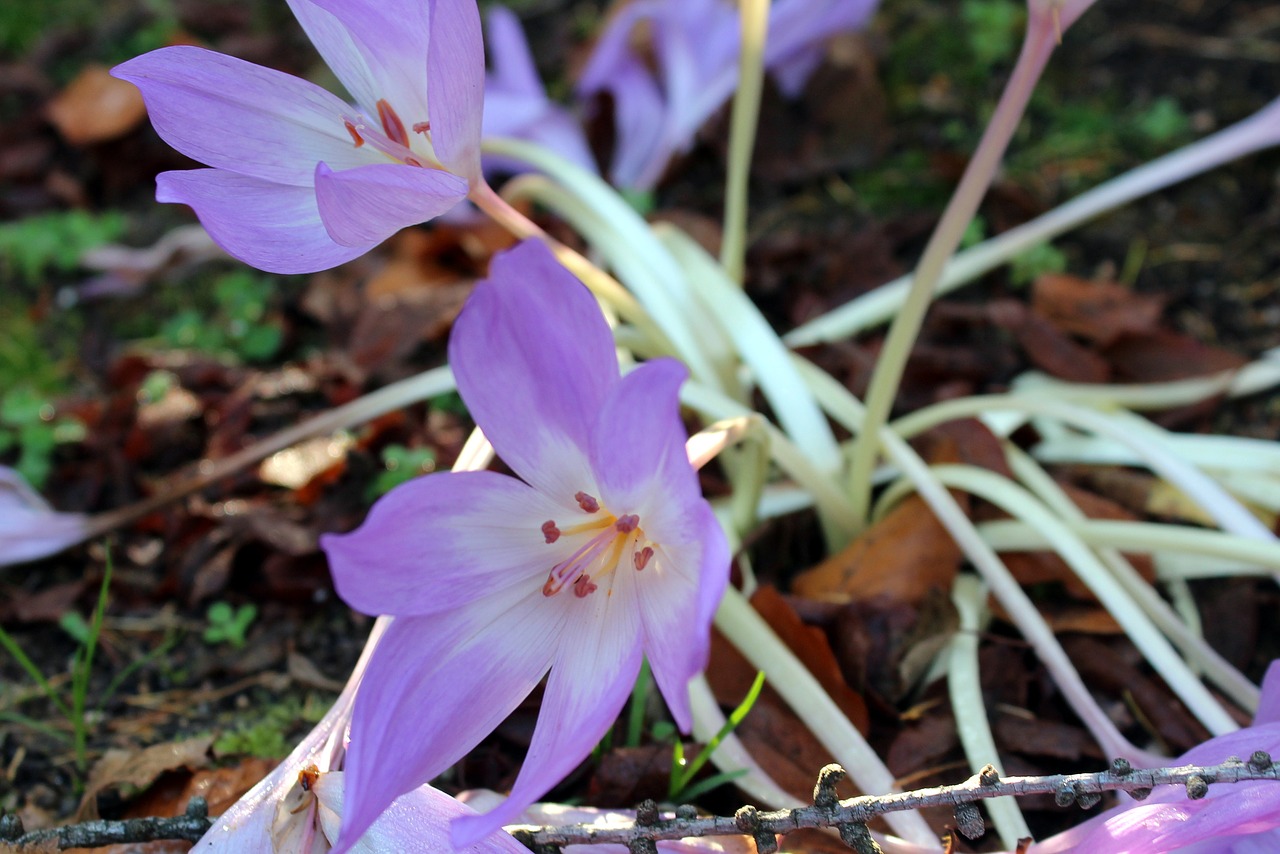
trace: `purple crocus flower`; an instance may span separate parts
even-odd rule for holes
[[[1166,786],[1155,790],[1146,800],[1120,805],[1075,828],[1032,847],[1033,854],[1050,854],[1076,850],[1099,854],[1174,851],[1202,854],[1257,854],[1280,851],[1280,784],[1267,780],[1230,784],[1211,785],[1205,799],[1189,800],[1183,787]],[[1234,756],[1246,759],[1259,750],[1280,757],[1280,661],[1272,662],[1263,681],[1260,704],[1252,726],[1214,738],[1180,756],[1172,765],[1216,765]]]
[[[448,351],[461,395],[477,423],[518,478],[492,472],[436,473],[399,486],[375,504],[364,524],[352,534],[322,537],[339,594],[358,611],[396,616],[373,654],[357,696],[346,763],[347,810],[340,849],[354,841],[396,797],[421,785],[459,760],[496,726],[550,673],[526,761],[506,803],[482,816],[454,821],[453,843],[466,845],[514,818],[572,770],[603,736],[623,706],[645,655],[678,725],[688,730],[692,720],[686,684],[707,662],[710,622],[727,582],[728,546],[687,458],[677,395],[687,371],[673,359],[652,359],[620,379],[612,336],[596,303],[541,242],[527,241],[493,259],[490,279],[479,283],[455,325]]]
[[[690,149],[697,131],[733,94],[739,78],[740,24],[737,6],[724,0],[636,0],[615,16],[600,39],[577,87],[581,97],[607,92],[613,96],[618,141],[611,168],[611,180],[619,186],[647,190],[656,184],[670,159]],[[824,42],[835,34],[863,26],[875,7],[875,0],[778,0],[771,8],[764,60],[786,94],[797,95],[821,58]],[[633,46],[633,29],[648,21],[657,75]]]
[[[439,216],[466,196],[471,183],[478,180],[484,63],[478,13],[474,0],[289,0],[290,7],[322,56],[356,101],[355,107],[305,80],[197,47],[179,46],[156,50],[118,66],[112,73],[139,86],[157,132],[175,149],[213,168],[161,173],[157,179],[157,200],[190,205],[218,245],[248,264],[270,272],[297,273],[325,269],[359,256],[403,227]]]
[[[514,12],[504,6],[493,6],[487,14],[487,42],[491,68],[485,83],[486,108],[483,124],[483,137],[512,137],[535,142],[594,173],[597,168],[580,123],[569,111],[549,99],[539,76],[519,19]],[[520,164],[495,161],[486,156],[485,165],[514,172],[524,167]]]

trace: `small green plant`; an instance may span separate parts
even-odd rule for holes
[[[747,771],[722,772],[690,786],[693,780],[720,744],[742,721],[757,701],[765,681],[765,674],[760,670],[744,699],[728,716],[725,723],[717,733],[690,762],[685,759],[682,742],[677,736],[674,741],[673,758],[668,791],[668,800],[677,803],[690,801],[702,794],[742,776]]]
[[[286,739],[288,723],[277,719],[274,715],[268,714],[264,719],[243,728],[221,734],[212,745],[216,756],[248,756],[267,759],[278,759],[288,754],[290,746]]]
[[[259,612],[254,604],[246,604],[236,608],[224,601],[212,603],[206,613],[208,624],[202,635],[204,641],[209,644],[226,643],[239,650],[245,645],[247,631]]]
[[[1050,244],[1042,243],[1028,249],[1012,259],[1009,273],[1010,283],[1016,286],[1023,286],[1032,282],[1041,275],[1048,273],[1060,273],[1065,271],[1067,266],[1066,256],[1059,250]]]
[[[976,64],[984,69],[989,69],[997,63],[1011,59],[1020,41],[1025,15],[1025,6],[1008,0],[964,0],[961,6],[961,14],[970,51]]]
[[[430,448],[407,448],[401,445],[388,445],[381,454],[384,469],[369,487],[369,498],[380,497],[394,488],[422,474],[428,473],[434,470],[436,459],[435,451]]]
[[[213,743],[213,752],[217,757],[240,756],[250,756],[268,759],[278,759],[288,754],[292,746],[289,736],[299,724],[316,723],[321,719],[327,707],[324,703],[314,702],[315,698],[309,694],[305,702],[300,703],[293,697],[262,709],[256,716],[256,722],[220,734]]]
[[[161,326],[160,337],[170,346],[215,353],[229,353],[250,362],[259,362],[273,358],[283,341],[283,331],[278,322],[268,316],[267,310],[274,288],[273,281],[245,269],[218,277],[212,289],[215,305],[213,318],[196,309],[184,309]]]
[[[8,390],[0,399],[0,454],[6,454],[13,450],[18,451],[14,467],[35,489],[42,487],[51,471],[53,450],[58,443],[81,441],[84,437],[84,428],[79,422],[69,419],[56,419],[52,403],[28,387],[21,386]]]
[[[101,633],[112,572],[112,561],[109,550],[96,605],[89,622],[63,618],[62,627],[77,638],[78,648],[72,663],[69,696],[65,697],[44,675],[12,636],[0,628],[0,644],[38,686],[50,702],[68,721],[72,730],[72,743],[77,769],[82,772],[87,768],[87,741],[89,722],[86,714],[89,682],[94,658]],[[56,739],[65,741],[65,735],[44,723],[27,717],[5,713],[4,718],[27,725]]]
[[[1163,145],[1174,143],[1189,135],[1192,122],[1176,101],[1167,95],[1154,100],[1149,107],[1137,114],[1132,121],[1134,129],[1151,142]]]
[[[79,209],[29,217],[0,226],[0,270],[28,283],[36,282],[49,272],[67,273],[75,269],[83,253],[89,249],[119,239],[125,229],[125,217],[117,211],[97,215]]]

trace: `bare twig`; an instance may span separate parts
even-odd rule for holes
[[[98,820],[23,834],[21,822],[15,816],[9,815],[0,819],[0,852],[42,851],[100,847],[115,844],[170,840],[198,841],[212,826],[205,798],[195,797],[190,800],[185,815],[166,818],[145,818],[114,821]]]
[[[1107,772],[1036,777],[1002,777],[990,766],[961,784],[879,796],[864,796],[842,801],[834,800],[834,783],[845,773],[837,766],[827,766],[819,776],[814,806],[766,812],[745,806],[732,817],[721,816],[694,818],[680,812],[658,820],[626,824],[509,828],[518,839],[538,854],[548,854],[570,844],[621,843],[638,852],[639,840],[662,840],[736,834],[752,835],[761,853],[777,850],[775,836],[803,828],[832,827],[839,829],[843,840],[859,853],[879,850],[866,830],[866,822],[881,814],[930,806],[950,806],[957,811],[957,828],[972,839],[984,831],[982,817],[972,806],[980,800],[1009,795],[1054,794],[1060,806],[1075,803],[1086,809],[1096,805],[1105,791],[1124,791],[1141,800],[1156,786],[1185,784],[1190,799],[1204,797],[1210,783],[1232,783],[1256,780],[1280,780],[1280,768],[1266,752],[1257,751],[1246,762],[1235,758],[1216,766],[1187,766],[1136,770],[1123,760],[1116,760]]]
[[[1159,785],[1184,785],[1189,799],[1204,798],[1210,785],[1261,780],[1280,781],[1280,768],[1265,751],[1257,751],[1246,761],[1234,757],[1219,765],[1133,769],[1126,760],[1114,760],[1109,770],[1097,773],[1032,777],[1001,777],[991,765],[961,784],[876,796],[864,796],[841,801],[835,797],[835,785],[846,773],[837,765],[826,766],[819,774],[812,806],[765,812],[746,805],[733,816],[698,817],[692,807],[684,806],[664,815],[651,800],[640,805],[636,821],[605,825],[527,826],[508,828],[514,836],[536,854],[558,854],[566,844],[625,844],[631,852],[653,854],[658,840],[725,835],[752,836],[761,854],[777,851],[777,835],[804,828],[836,828],[847,845],[860,854],[880,851],[867,829],[867,821],[886,813],[930,806],[951,806],[956,813],[956,828],[970,839],[981,835],[986,828],[975,803],[995,797],[1053,794],[1061,807],[1074,803],[1086,809],[1096,806],[1104,792],[1124,791],[1141,800]],[[211,826],[203,798],[192,798],[185,815],[179,817],[89,822],[25,834],[15,816],[0,816],[0,854],[97,847],[113,844],[173,839],[197,842]]]

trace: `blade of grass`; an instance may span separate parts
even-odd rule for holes
[[[756,702],[764,685],[765,673],[759,670],[749,691],[743,700],[728,717],[724,725],[691,762],[686,765],[682,762],[683,758],[683,749],[680,740],[676,741],[671,783],[669,789],[669,798],[675,801],[709,759],[722,740],[738,726]]]
[[[644,659],[631,696],[628,712],[625,746],[630,747],[639,747],[642,738],[645,712],[651,682],[649,661]]]
[[[70,709],[60,697],[37,667],[9,634],[0,627],[0,644],[28,674],[60,712],[70,720],[71,714]]]
[[[109,588],[113,567],[111,552],[108,547],[102,582],[90,625],[88,637],[73,666],[72,683],[72,702],[73,710],[72,723],[75,740],[76,765],[82,770],[87,766],[86,744],[87,740],[87,724],[85,718],[89,681],[108,599]]]

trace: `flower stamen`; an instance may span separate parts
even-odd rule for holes
[[[406,165],[424,168],[445,169],[432,155],[421,156],[410,148],[410,138],[401,119],[385,100],[380,100],[377,106],[382,128],[378,129],[371,126],[361,114],[353,114],[343,117],[344,126],[358,148],[367,143],[373,148],[393,161]]]
[[[639,557],[645,551],[636,552],[635,547],[643,532],[639,528],[639,515],[627,514],[617,518],[611,516],[561,531],[552,519],[542,525],[541,530],[547,543],[554,542],[562,536],[594,530],[598,532],[567,559],[555,565],[550,571],[542,590],[544,597],[556,596],[572,579],[572,588],[577,598],[584,598],[598,589],[588,569],[595,568],[594,576],[598,578],[613,572],[628,553],[632,554],[632,565],[641,569],[650,557]],[[646,547],[651,557],[653,550]]]
[[[592,496],[582,491],[578,491],[574,496],[580,508],[585,512],[591,514],[598,512],[599,508],[599,502]]]
[[[558,540],[562,533],[558,528],[553,520],[547,520],[541,527],[541,531],[544,536],[546,544],[552,544]]]
[[[652,558],[655,552],[653,548],[649,546],[645,546],[640,550],[633,552],[633,566],[638,571],[643,570]]]
[[[344,119],[344,126],[352,138],[355,145],[358,148],[364,145],[365,141],[358,131],[354,124],[350,121]]]
[[[380,99],[376,105],[379,118],[388,139],[406,148],[410,147],[410,141],[403,122],[395,111],[385,99]]]

